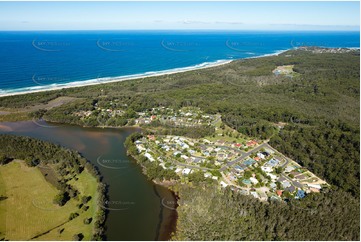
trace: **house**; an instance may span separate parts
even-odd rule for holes
[[[176,156],[180,154],[182,153],[180,151],[176,151],[172,154],[175,156]]]
[[[205,174],[204,172],[204,177],[207,178],[212,176],[212,174],[208,172],[206,172]]]
[[[249,191],[245,189],[240,189],[240,191],[239,191],[241,195],[249,195]]]
[[[146,150],[146,148],[141,144],[137,144],[136,147],[139,153],[141,153],[141,152]]]
[[[273,158],[267,162],[267,165],[273,167],[279,164],[280,161],[274,158]]]
[[[243,179],[242,182],[243,183],[246,185],[251,185],[251,181],[248,179]]]
[[[197,151],[190,149],[187,151],[191,154],[197,153],[195,152]]]
[[[287,166],[284,171],[288,173],[296,169],[294,168],[296,167],[291,166]]]
[[[225,141],[221,140],[217,140],[216,143],[220,145],[224,145]]]
[[[262,153],[257,153],[257,157],[260,159],[264,159],[267,157]]]
[[[206,139],[203,139],[203,142],[206,143],[210,143],[212,142]]]
[[[276,193],[279,197],[281,197],[283,193],[283,191],[281,190],[277,190]]]
[[[224,154],[217,154],[217,158],[222,160],[226,157],[225,156]]]
[[[310,192],[313,192],[318,193],[321,191],[319,189],[311,187],[310,189],[309,187]]]
[[[261,158],[257,156],[257,157],[254,158],[254,160],[258,162],[259,160],[260,162]]]
[[[222,181],[219,183],[223,186],[221,187],[227,187],[229,185]]]
[[[296,198],[297,198],[301,199],[305,197],[305,192],[302,190],[298,190],[297,193]]]
[[[276,181],[281,182],[282,182],[286,180],[284,177],[281,177]]]
[[[257,192],[253,191],[251,191],[250,194],[255,198],[259,199],[260,198]]]
[[[252,140],[250,141],[249,141],[245,144],[248,146],[254,146],[258,144],[256,141]]]
[[[273,169],[270,167],[266,166],[262,166],[261,169],[265,172],[272,172]]]
[[[189,147],[190,146],[184,143],[182,141],[179,145],[184,149],[188,149]]]
[[[206,152],[202,152],[204,156],[209,156],[211,154],[209,152],[205,151]]]
[[[198,163],[202,161],[202,159],[201,158],[193,157],[192,156],[193,162]]]
[[[147,159],[148,157],[148,161],[149,159],[152,163],[154,160],[154,159],[151,154],[150,154],[146,152],[144,155]]]
[[[147,135],[148,139],[153,140],[155,140],[155,136],[153,135],[148,135],[148,137]]]
[[[187,160],[189,157],[185,155],[181,155],[181,159],[182,158],[185,160]]]
[[[276,181],[278,177],[275,175],[271,173],[266,173],[271,179],[272,181]]]
[[[291,186],[285,188],[285,191],[287,191],[291,193],[292,193],[296,190],[294,186],[291,185]]]
[[[241,172],[245,170],[241,167],[241,166],[237,165],[234,167],[236,171]]]
[[[249,166],[253,164],[257,162],[256,161],[250,158],[250,159],[247,160],[242,163],[246,165]]]
[[[320,190],[322,188],[321,185],[317,184],[308,184],[307,183],[308,187],[313,188]]]
[[[188,168],[184,168],[182,172],[183,175],[187,175],[190,174],[191,170],[191,169]]]
[[[291,183],[289,181],[285,180],[281,182],[282,187],[285,188],[286,188],[291,186]]]
[[[296,181],[293,181],[293,185],[298,188],[302,188],[304,186],[302,184]]]
[[[258,184],[259,182],[256,178],[252,177],[248,179],[254,184]]]
[[[271,201],[281,201],[282,199],[278,196],[272,195],[270,198]]]
[[[271,184],[270,182],[270,188],[274,190],[274,189],[278,188],[277,187],[276,183],[272,182]]]
[[[262,155],[266,157],[268,157],[270,154],[266,151],[260,153],[262,154]]]
[[[266,193],[262,192],[258,195],[260,195],[260,200],[263,201],[267,201],[268,199],[268,195],[267,197]]]
[[[182,168],[176,168],[175,173],[180,173],[182,170]]]

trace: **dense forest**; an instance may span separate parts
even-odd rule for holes
[[[308,48],[288,51],[276,56],[234,61],[226,65],[199,70],[142,79],[41,93],[0,98],[0,106],[6,108],[20,108],[25,106],[46,103],[56,97],[67,96],[82,98],[75,102],[40,113],[45,120],[73,123],[79,122],[79,118],[69,115],[75,110],[91,110],[95,103],[110,103],[127,104],[127,109],[138,112],[161,106],[176,108],[187,106],[200,107],[204,112],[213,114],[220,113],[224,123],[248,136],[263,139],[269,139],[272,146],[318,175],[332,185],[331,193],[309,196],[300,206],[313,206],[317,208],[314,215],[302,210],[295,210],[296,206],[277,204],[265,205],[231,193],[214,193],[213,200],[203,196],[210,191],[191,189],[180,190],[181,199],[193,196],[208,205],[204,206],[198,202],[198,214],[188,206],[180,206],[177,238],[214,240],[219,239],[248,240],[252,239],[319,240],[351,240],[359,239],[359,200],[360,176],[359,172],[360,154],[360,100],[360,51],[356,50],[342,53],[315,53]],[[271,72],[278,66],[293,65],[294,76],[276,75]],[[242,207],[250,212],[248,217],[241,216]],[[207,134],[211,130],[204,130],[198,134]],[[183,131],[185,136],[193,133]]]
[[[321,240],[352,240],[359,241],[360,237],[359,212],[360,214],[359,201],[347,193],[340,190],[331,191],[327,193],[309,195],[301,201],[293,200],[287,203],[273,202],[266,204],[250,196],[245,196],[228,189],[221,191],[214,187],[205,185],[196,187],[186,186],[177,187],[180,198],[178,210],[177,232],[172,240],[230,240],[234,241],[243,240],[249,241],[278,240],[296,240],[300,241],[311,240],[317,241]]]
[[[53,179],[48,177],[55,177],[50,175],[45,178],[60,190],[59,194],[54,198],[54,202],[60,206],[63,206],[71,198],[77,199],[82,202],[82,207],[85,208],[89,198],[85,197],[80,197],[78,192],[75,188],[68,184],[68,181],[74,178],[85,169],[97,179],[99,184],[98,189],[99,196],[98,201],[99,204],[105,204],[106,198],[106,185],[101,182],[101,177],[97,169],[77,152],[51,143],[27,137],[8,135],[0,135],[0,165],[6,164],[14,159],[23,159],[28,166],[38,166],[40,170],[45,167],[48,173],[50,168],[55,171],[57,175],[61,179]],[[100,207],[99,206],[94,222],[93,240],[102,240],[104,236],[104,227],[106,212],[104,208]]]

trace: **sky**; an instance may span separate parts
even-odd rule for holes
[[[360,30],[359,20],[360,16],[360,2],[355,2],[0,2],[0,30],[170,30],[255,30]]]

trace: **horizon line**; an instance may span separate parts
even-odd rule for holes
[[[190,31],[194,32],[199,31],[230,31],[234,32],[245,31],[258,31],[279,32],[316,32],[320,31],[325,32],[360,32],[360,29],[356,30],[346,29],[305,29],[301,30],[277,29],[40,29],[18,30],[10,30],[0,29],[0,32],[20,32],[41,31],[95,31]]]

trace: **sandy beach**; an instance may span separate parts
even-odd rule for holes
[[[6,93],[0,93],[0,97],[19,95],[33,93],[49,91],[65,89],[66,88],[72,88],[88,86],[95,85],[104,84],[137,79],[160,76],[179,73],[196,70],[204,69],[219,66],[230,63],[235,60],[219,60],[219,61],[208,63],[204,63],[190,67],[178,68],[168,70],[153,72],[149,72],[141,74],[137,74],[125,76],[117,77],[112,77],[98,78],[89,80],[72,82],[63,84],[53,84],[48,86],[44,86],[30,87],[28,88],[33,88],[33,90],[20,91],[16,92]]]

